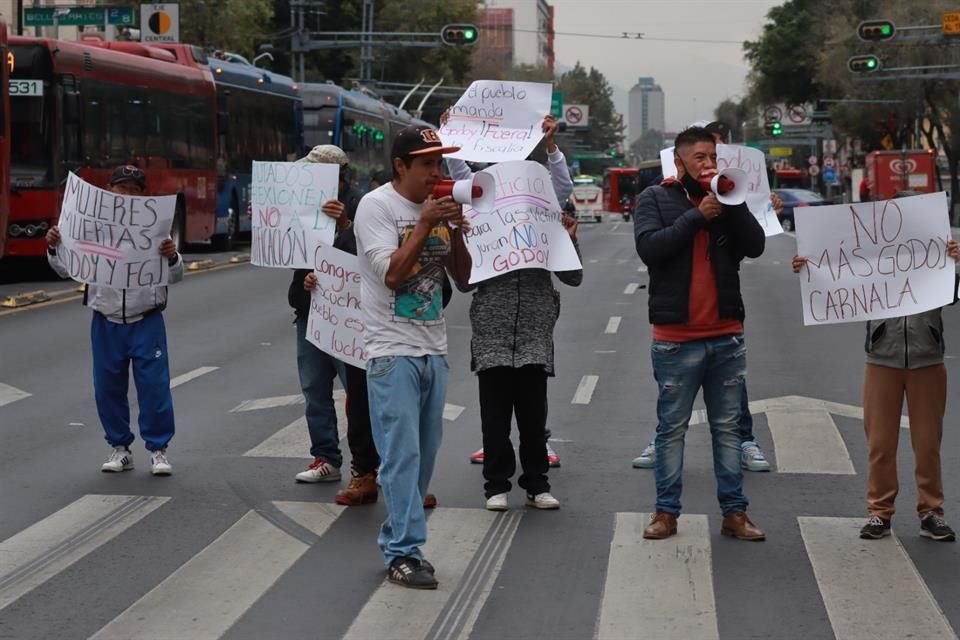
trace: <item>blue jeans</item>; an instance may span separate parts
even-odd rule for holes
[[[161,312],[152,312],[137,322],[125,324],[111,322],[98,312],[94,312],[91,325],[91,339],[93,358],[93,376],[95,396],[98,413],[105,432],[105,439],[113,447],[129,447],[135,438],[130,429],[130,415],[128,398],[129,372],[132,363],[139,407],[139,431],[148,451],[156,451],[166,448],[175,431],[174,414],[171,391],[165,326]]]
[[[680,514],[681,504],[684,440],[696,395],[702,387],[711,432],[715,475],[717,483],[717,496],[724,516],[747,509],[748,502],[742,491],[741,448],[738,422],[740,418],[746,370],[746,349],[743,337],[736,335],[679,343],[654,341],[651,346],[653,368],[658,387],[655,478],[657,489],[656,511]]]
[[[421,547],[426,541],[427,532],[423,501],[431,480],[436,456],[441,444],[443,413],[448,374],[448,367],[445,356],[432,355],[419,357],[389,356],[370,359],[367,364],[367,380],[372,432],[381,460],[379,476],[387,510],[387,517],[380,529],[378,543],[387,565],[395,558],[409,556],[422,559]]]
[[[298,372],[305,403],[305,415],[311,444],[310,455],[315,458],[320,457],[332,465],[338,467],[342,466],[342,456],[339,446],[339,437],[336,412],[333,397],[333,382],[336,377],[340,377],[342,386],[346,389],[344,365],[338,360],[322,351],[306,339],[307,318],[298,318],[296,322]]]

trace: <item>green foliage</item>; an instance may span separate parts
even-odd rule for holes
[[[556,84],[556,89],[563,92],[565,104],[589,104],[589,129],[579,135],[582,141],[595,150],[606,150],[619,144],[623,137],[623,126],[615,110],[612,98],[613,90],[606,78],[600,71],[592,67],[588,71],[577,62],[574,68],[560,76]]]
[[[639,160],[650,160],[659,158],[660,150],[667,146],[662,133],[653,129],[649,129],[630,145],[630,153]]]

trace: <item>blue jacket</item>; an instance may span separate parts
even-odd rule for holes
[[[669,181],[666,185],[650,186],[641,193],[634,217],[634,231],[637,253],[649,269],[649,320],[651,324],[683,324],[688,321],[690,280],[692,275],[692,251],[696,234],[705,228],[710,234],[710,258],[716,279],[720,319],[743,320],[745,315],[739,284],[739,264],[744,257],[759,257],[765,248],[765,231],[744,203],[735,207],[724,205],[721,215],[709,224],[689,199],[681,184]]]

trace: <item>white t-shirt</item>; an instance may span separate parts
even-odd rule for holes
[[[445,224],[434,227],[418,261],[405,281],[395,291],[386,286],[385,278],[392,255],[410,235],[419,219],[422,206],[401,196],[389,182],[362,197],[357,208],[354,228],[363,270],[361,288],[362,310],[365,327],[364,340],[367,357],[445,355],[447,350],[446,330],[443,314],[442,294],[445,264],[450,248],[450,230]]]

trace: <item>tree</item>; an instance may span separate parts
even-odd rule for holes
[[[743,137],[745,126],[750,119],[753,111],[749,106],[747,102],[743,100],[736,102],[727,98],[719,104],[714,112],[715,119],[726,124],[731,129],[732,141],[745,142]]]
[[[613,91],[605,76],[592,66],[588,72],[578,61],[574,68],[560,76],[556,84],[558,90],[562,92],[566,103],[577,104],[585,104],[589,106],[589,128],[580,135],[582,141],[591,148],[598,151],[606,151],[620,144],[623,137],[623,125],[615,110],[612,98]]]
[[[666,146],[663,133],[653,129],[649,129],[630,145],[630,152],[640,160],[645,160],[658,159],[660,151]]]

